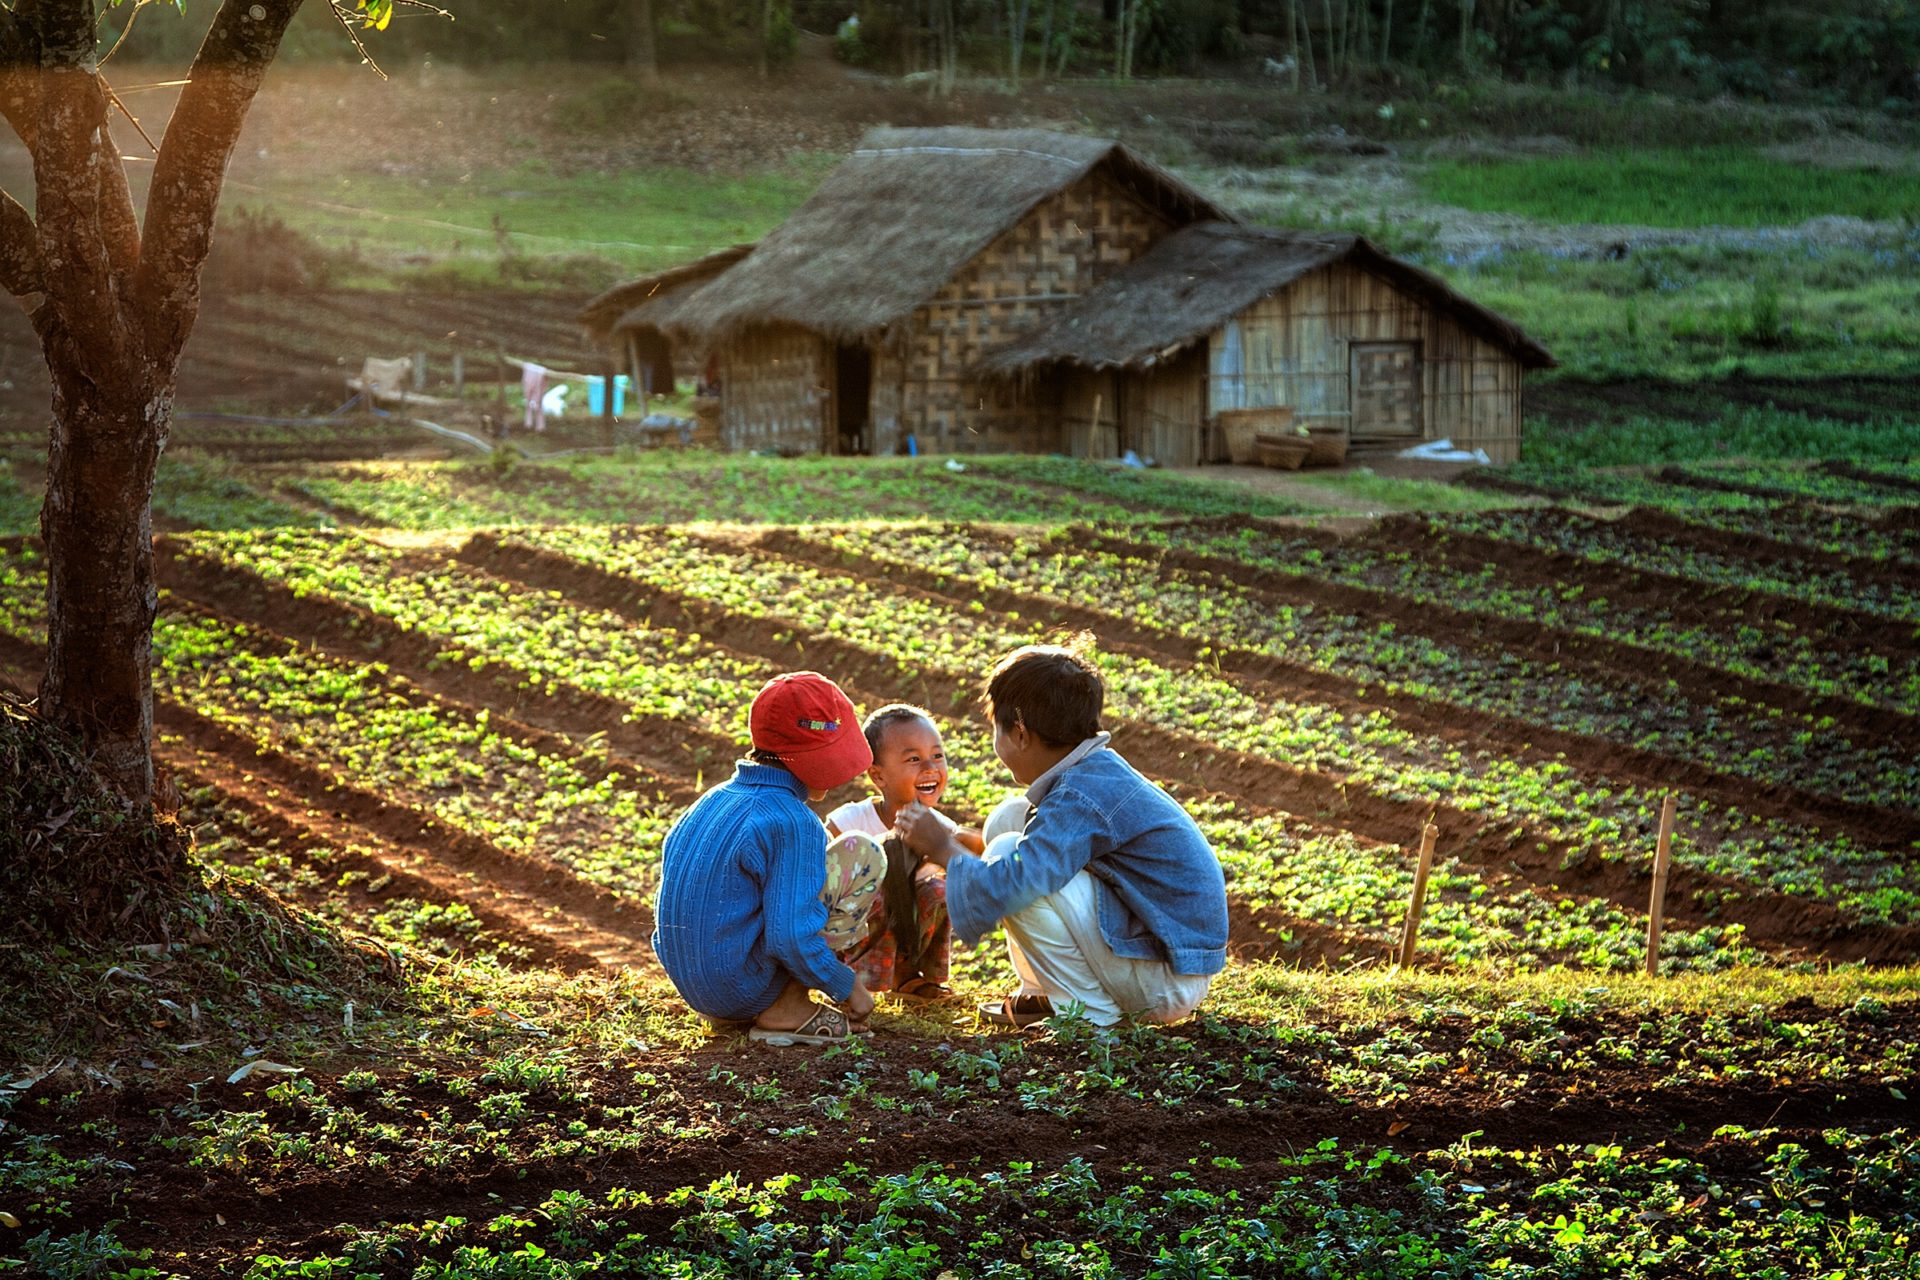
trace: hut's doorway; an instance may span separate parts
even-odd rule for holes
[[[1351,348],[1351,439],[1418,439],[1423,436],[1421,374],[1418,343],[1407,342],[1352,343]]]
[[[838,345],[835,351],[834,407],[836,431],[835,452],[844,455],[866,455],[872,453],[870,414],[872,375],[871,351],[865,346]]]

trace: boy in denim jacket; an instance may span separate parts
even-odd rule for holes
[[[908,805],[896,818],[896,830],[916,852],[947,869],[947,906],[954,934],[971,945],[997,924],[1005,926],[1020,991],[981,1009],[995,1025],[1026,1026],[1073,1002],[1097,1025],[1110,1025],[1127,1016],[1168,1023],[1194,1012],[1225,962],[1228,922],[1223,871],[1206,838],[1179,804],[1115,753],[1098,723],[1105,696],[1100,675],[1079,649],[1037,645],[1019,649],[1000,662],[988,678],[985,699],[996,754],[1027,791],[999,807],[985,826],[985,854],[970,855],[923,805]]]

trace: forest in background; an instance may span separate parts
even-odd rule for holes
[[[466,65],[558,61],[621,63],[644,74],[689,63],[742,60],[775,70],[803,31],[836,34],[836,50],[847,62],[889,74],[933,73],[935,88],[961,74],[1005,77],[1186,75],[1232,69],[1265,71],[1292,89],[1324,88],[1376,79],[1396,84],[1471,74],[1558,85],[1613,86],[1711,97],[1725,94],[1784,103],[1858,106],[1905,114],[1920,108],[1920,6],[1901,0],[1840,0],[1819,6],[1800,0],[1309,0],[560,0],[535,6],[493,3],[450,4],[452,21],[425,6],[401,7],[377,44],[382,64],[408,64],[430,57]],[[118,4],[104,20],[128,36],[121,56],[137,60],[184,57],[200,24],[140,16],[153,0]],[[337,58],[345,38],[327,5],[305,10],[287,42],[287,58]],[[182,0],[190,19],[215,0]]]

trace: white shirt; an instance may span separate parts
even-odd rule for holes
[[[893,828],[882,823],[875,799],[868,798],[843,804],[828,814],[825,821],[842,834],[860,832],[882,841],[893,835]],[[958,829],[958,823],[936,810],[934,815],[950,830]]]

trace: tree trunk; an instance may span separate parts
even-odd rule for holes
[[[653,0],[627,0],[627,33],[626,67],[642,84],[650,87],[656,85],[659,77],[656,47],[656,36]]]
[[[1009,33],[1009,76],[1012,84],[1016,89],[1020,82],[1021,65],[1026,33],[1030,25],[1031,11],[1031,0],[1007,0]]]
[[[1311,87],[1319,87],[1320,80],[1313,50],[1312,37],[1307,15],[1308,5],[1302,2],[1298,10],[1299,29],[1301,38],[1301,46],[1305,57],[1308,82]]]
[[[41,520],[47,545],[49,634],[40,710],[48,719],[77,731],[102,778],[134,813],[150,809],[153,795],[151,633],[155,610],[150,501],[157,458],[165,443],[178,358],[198,315],[200,271],[209,249],[226,168],[250,105],[301,0],[223,0],[208,28],[155,159],[144,224],[138,220],[110,125],[108,92],[98,74],[94,5],[87,0],[44,0],[0,9],[0,112],[32,154],[36,212],[0,194],[0,283],[26,307],[43,350],[53,384],[48,493]]]
[[[1476,0],[1460,0],[1460,24],[1458,37],[1459,49],[1459,59],[1463,67],[1470,67],[1473,63],[1471,43],[1476,5]]]
[[[1394,9],[1394,0],[1386,0],[1382,19],[1378,58],[1379,65],[1384,68],[1390,62],[1393,17]]]
[[[757,74],[760,79],[767,79],[769,72],[769,56],[772,25],[774,0],[761,0],[757,64]]]
[[[1285,9],[1287,29],[1292,88],[1297,95],[1301,87],[1301,50],[1299,36],[1298,0],[1286,0]]]
[[[1047,78],[1053,38],[1056,0],[1046,0],[1043,15],[1043,30],[1041,46],[1041,60],[1039,66],[1039,74],[1042,80]]]
[[[1339,65],[1335,41],[1337,30],[1333,17],[1332,0],[1322,0],[1323,20],[1325,29],[1326,71],[1326,81],[1330,86],[1339,79]]]
[[[78,730],[102,779],[136,809],[150,805],[154,779],[150,751],[152,727],[151,633],[157,606],[150,511],[155,468],[171,415],[171,395],[153,392],[150,379],[118,378],[96,382],[79,375],[77,362],[60,360],[55,370],[48,489],[41,519],[48,564],[48,654],[39,698],[48,717]]]

